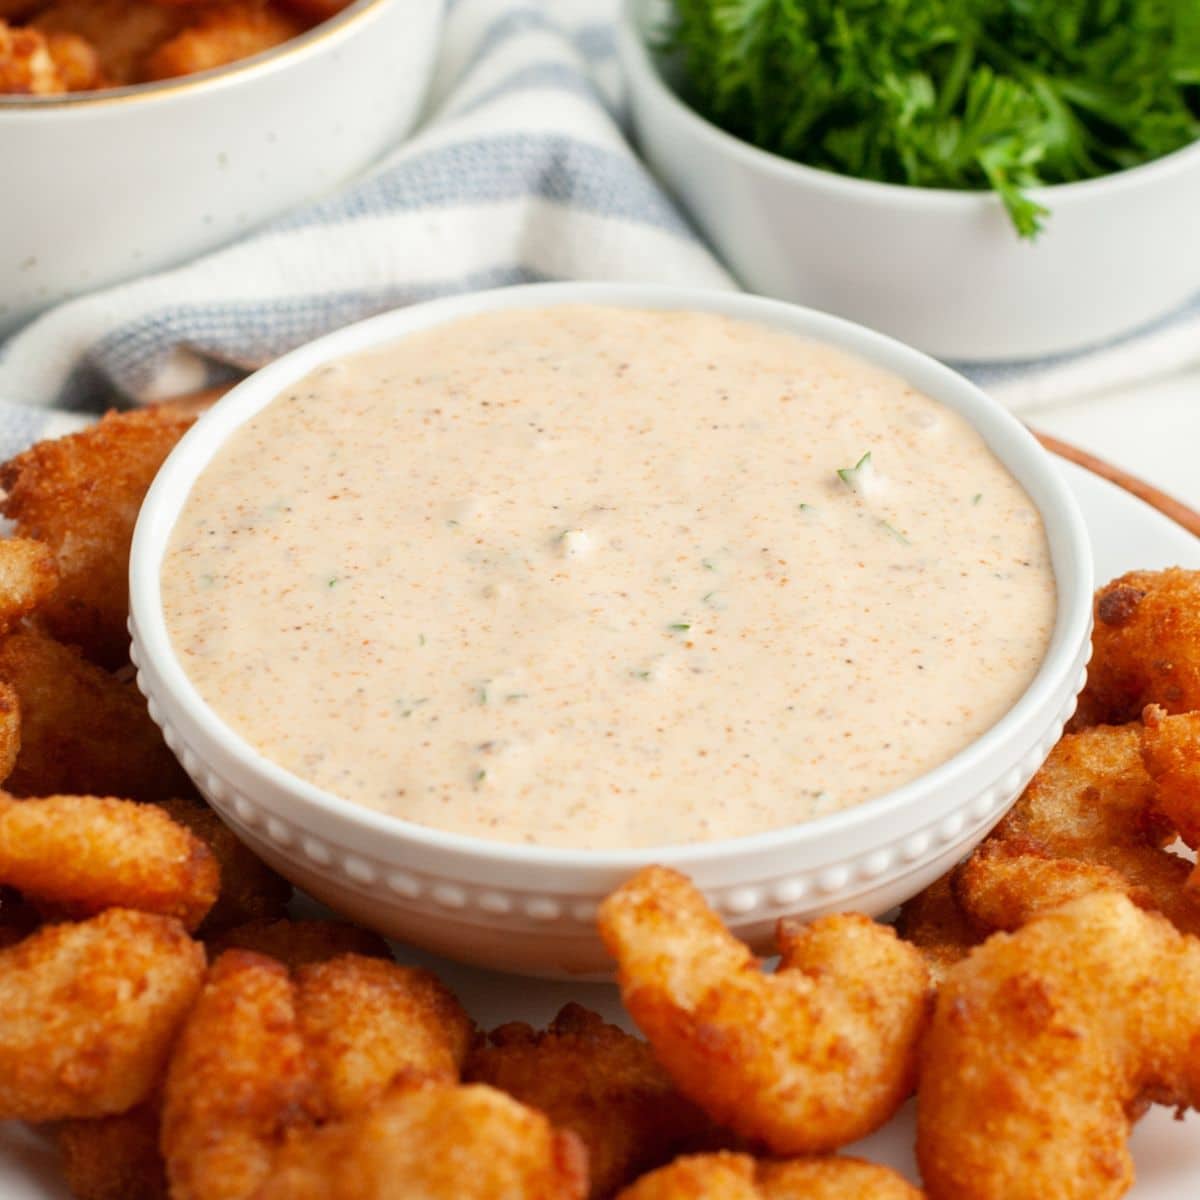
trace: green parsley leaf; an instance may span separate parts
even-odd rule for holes
[[[1093,178],[1150,161],[1200,139],[1200,7],[1195,0],[673,0],[673,17],[659,34],[660,48],[680,66],[681,96],[714,124],[766,150],[815,167],[867,179],[922,187],[996,191],[1021,237],[1035,237],[1048,214],[1029,192],[1041,186]]]

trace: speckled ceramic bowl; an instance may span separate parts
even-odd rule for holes
[[[233,239],[270,217],[334,186],[365,167],[412,128],[420,112],[436,59],[445,0],[356,0],[340,14],[271,51],[210,71],[157,83],[56,97],[0,96],[0,140],[4,161],[0,198],[0,337],[45,307],[76,294],[160,269]]]
[[[1083,681],[1091,618],[1092,558],[1083,519],[1049,457],[1021,424],[962,377],[910,348],[838,318],[746,295],[639,286],[571,284],[522,287],[437,301],[353,325],[295,351],[245,381],[205,415],[169,458],[145,503],[136,531],[131,562],[131,628],[139,682],[169,743],[206,797],[245,841],[297,885],[363,924],[453,958],[514,971],[545,975],[598,974],[608,965],[593,924],[597,905],[606,893],[645,863],[666,861],[692,875],[737,934],[758,945],[766,942],[778,916],[855,909],[879,915],[929,883],[972,848],[1008,808],[1057,739]],[[193,482],[230,434],[292,384],[324,362],[397,340],[414,331],[484,310],[542,307],[564,303],[703,310],[761,323],[832,343],[894,372],[967,418],[1035,501],[1046,524],[1058,589],[1058,615],[1049,651],[1032,685],[1003,719],[961,753],[911,784],[849,810],[764,835],[712,843],[610,852],[510,846],[435,830],[352,805],[292,775],[264,757],[223,723],[200,697],[172,649],[161,605],[160,568],[167,543]]]

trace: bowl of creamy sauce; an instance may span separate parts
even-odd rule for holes
[[[785,909],[888,906],[968,848],[1002,813],[1056,737],[1078,690],[1087,643],[1091,570],[1081,520],[1033,438],[962,379],[920,355],[844,322],[752,297],[565,284],[524,288],[430,305],[366,322],[280,360],[223,399],[172,457],[147,501],[133,550],[133,625],[143,685],[188,770],[235,828],[296,882],[369,923],[456,956],[539,971],[596,969],[591,912],[604,890],[644,861],[676,862],[722,890],[725,912],[766,927]],[[497,927],[525,949],[495,943]]]

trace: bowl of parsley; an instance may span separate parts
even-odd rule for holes
[[[646,158],[747,289],[843,315],[944,358],[960,361],[1011,361],[1085,349],[1149,325],[1200,292],[1200,7],[1195,0],[625,0],[619,42],[634,128]]]

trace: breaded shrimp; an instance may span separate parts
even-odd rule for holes
[[[954,877],[955,893],[965,912],[985,931],[1016,929],[1032,916],[1092,890],[1125,891],[1138,905],[1160,911],[1185,932],[1200,933],[1200,898],[1183,890],[1191,867],[1164,847],[1174,833],[1154,811],[1155,785],[1142,764],[1140,726],[1097,726],[1063,737],[1004,820]]]
[[[759,1161],[742,1154],[723,1153],[685,1157],[642,1178],[621,1193],[615,1200],[921,1200],[923,1194],[890,1169],[846,1156],[773,1162]]]
[[[650,1167],[666,1162],[684,1149],[715,1145],[717,1135],[708,1119],[680,1094],[654,1058],[650,1046],[576,1004],[568,1004],[544,1032],[536,1032],[523,1022],[501,1026],[474,1047],[463,1075],[468,1081],[485,1083],[544,1113],[556,1127],[576,1133],[587,1150],[592,1198],[606,1197]]]
[[[16,693],[20,714],[20,751],[5,787],[16,796],[109,795],[140,801],[158,801],[193,792],[192,784],[163,741],[160,731],[146,712],[146,703],[133,682],[122,681],[82,658],[77,651],[37,632],[17,632],[0,641],[0,679]]]
[[[88,658],[111,669],[126,663],[128,655],[128,559],[134,525],[145,495],[164,458],[192,423],[192,418],[164,409],[147,409],[126,413],[110,413],[87,430],[54,440],[40,442],[0,467],[0,485],[8,491],[1,511],[15,522],[18,534],[45,542],[56,556],[60,585],[40,608],[41,618],[58,639],[80,647]],[[49,33],[59,28],[54,14],[80,7],[103,20],[128,21],[133,13],[148,10],[156,18],[175,19],[159,6],[124,0],[65,0],[38,18],[37,24]],[[65,31],[90,36],[86,31],[66,24]],[[107,74],[119,79],[121,73],[104,67]]]
[[[157,1103],[149,1102],[122,1114],[90,1120],[72,1120],[59,1123],[53,1132],[65,1181],[76,1200],[168,1200],[165,1170],[158,1144],[160,1113]]]
[[[1125,896],[1109,892],[1085,896],[1037,918],[1012,935],[997,934],[954,969],[939,995],[935,1015],[923,1048],[918,1104],[917,1156],[932,1200],[1012,1200],[1016,1197],[1052,1197],[1056,1200],[1116,1200],[1133,1184],[1133,1166],[1126,1143],[1131,1125],[1148,1101],[1193,1108],[1200,1099],[1200,1006],[1200,941],[1180,934],[1163,917],[1137,909]]]
[[[111,906],[176,917],[187,929],[195,929],[215,902],[220,882],[217,862],[205,844],[157,807],[115,799],[86,796],[53,796],[6,803],[0,807],[0,883],[17,889],[28,899],[50,905],[54,911],[76,917],[93,915]]]
[[[776,975],[765,976],[750,951],[727,932],[689,881],[673,869],[646,867],[605,901],[598,917],[601,936],[616,960],[623,1001],[679,1089],[719,1123],[779,1154],[821,1153],[846,1144],[885,1124],[910,1092],[915,1076],[916,1046],[928,1016],[931,984],[920,953],[886,928],[859,914],[825,917],[805,928],[781,922],[778,938],[782,960]]]
[[[197,17],[175,36],[156,48],[147,60],[147,76],[151,79],[163,79],[211,69],[260,53],[303,33],[304,25],[289,14],[265,5],[251,3],[246,0],[230,0],[205,6]]]
[[[299,1027],[321,1096],[321,1113],[324,1118],[344,1118],[364,1109],[381,1096],[399,1075],[457,1083],[474,1027],[458,1001],[439,980],[426,970],[368,957],[345,955],[324,962],[305,966],[296,973],[296,999]]]
[[[172,1200],[246,1200],[268,1178],[276,1154],[290,1128],[309,1129],[320,1111],[319,1090],[300,1030],[293,988],[286,969],[275,961],[247,951],[229,950],[216,961],[182,1030],[168,1067],[163,1095],[162,1146]]]
[[[1156,702],[1172,714],[1200,709],[1200,571],[1171,568],[1163,571],[1131,571],[1104,586],[1096,593],[1092,659],[1088,668],[1088,678],[1073,724],[1074,728],[1097,724],[1120,724],[1137,719],[1145,705]]]
[[[281,917],[293,891],[292,885],[260,860],[206,804],[197,800],[171,798],[159,805],[174,821],[192,831],[212,852],[220,866],[220,894],[205,919],[201,934],[258,919]]]
[[[255,1200],[491,1200],[583,1200],[587,1190],[586,1155],[574,1134],[554,1130],[545,1116],[484,1085],[433,1085],[397,1088],[355,1119],[331,1124],[312,1137],[291,1139]]]
[[[200,987],[204,971],[204,952],[174,919],[111,908],[86,922],[46,926],[0,954],[0,1117],[39,1121],[118,1114],[146,1100],[161,1076],[169,1048]]]
[[[1148,706],[1143,715],[1142,752],[1143,762],[1156,787],[1154,806],[1191,849],[1200,849],[1200,712],[1170,716],[1159,706]],[[1193,891],[1200,890],[1200,867],[1190,874],[1187,886]]]
[[[4,20],[0,20],[0,94],[19,95],[50,95],[67,91],[66,83],[59,72],[43,35],[35,29],[10,27]]]
[[[206,938],[210,953],[214,958],[227,949],[238,948],[249,950],[277,959],[293,970],[305,965],[320,962],[346,954],[391,959],[391,953],[386,941],[376,933],[347,923],[331,920],[293,920],[265,918],[255,920],[214,933]]]
[[[182,24],[181,16],[147,0],[52,0],[31,19],[31,24],[47,34],[65,33],[83,37],[94,49],[106,85],[119,86],[139,82],[144,78],[144,61],[153,48],[175,33]],[[123,470],[122,456],[118,451],[106,452],[103,459],[119,471]],[[106,482],[97,474],[96,479],[103,491]],[[54,444],[47,441],[38,444],[44,446]]]
[[[920,950],[935,985],[940,985],[950,968],[966,956],[973,947],[984,939],[960,907],[951,887],[951,874],[946,874],[903,904],[895,926],[899,935]]]

